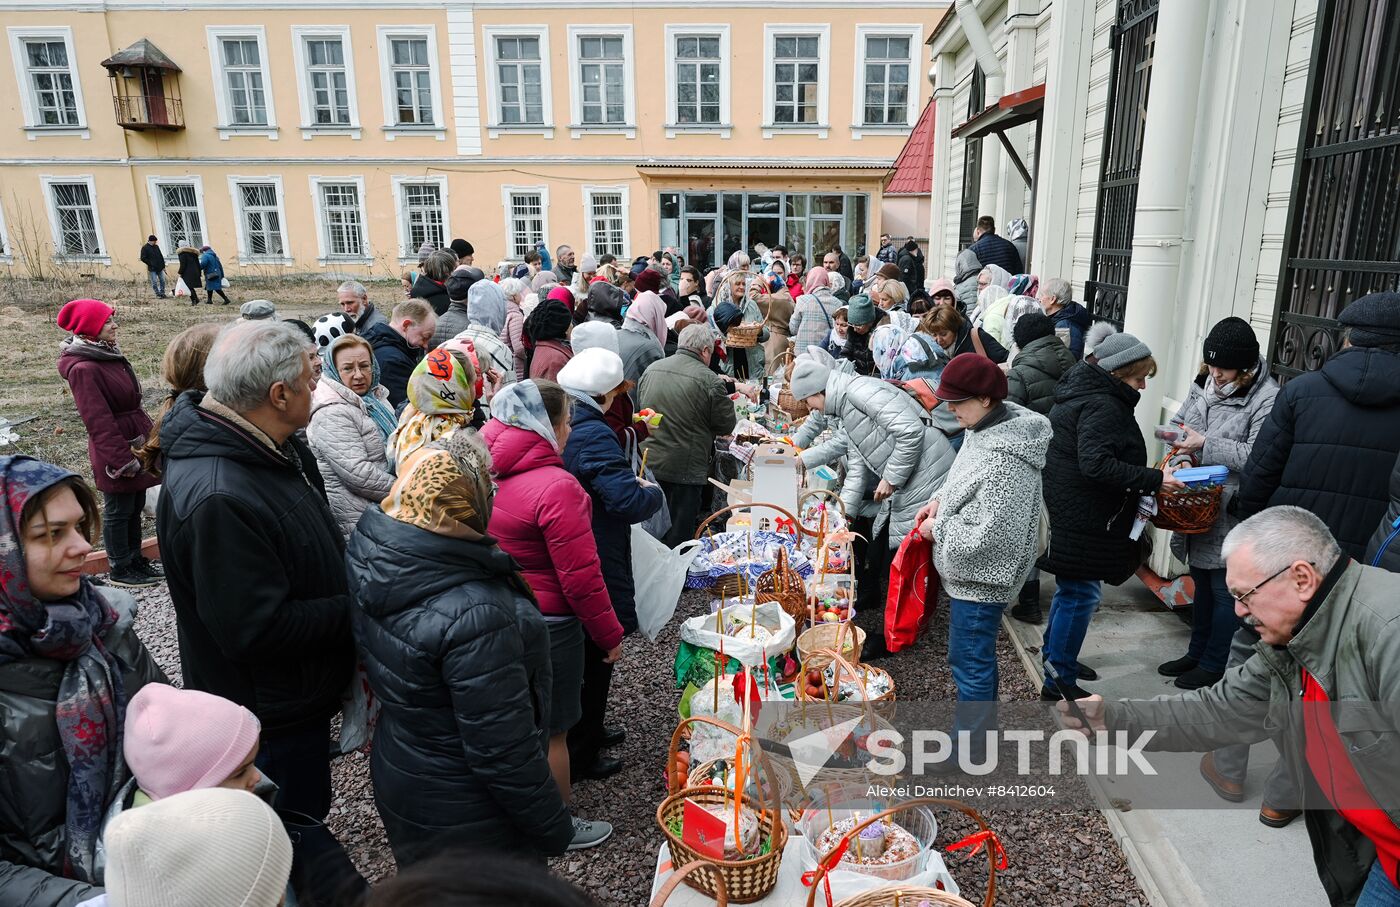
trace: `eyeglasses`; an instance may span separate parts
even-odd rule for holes
[[[372,364],[349,363],[344,366],[339,367],[338,370],[341,374],[372,374]]]
[[[1246,592],[1237,594],[1231,591],[1232,598],[1239,603],[1249,607],[1249,599],[1264,586],[1271,582],[1292,568],[1296,562],[1287,565],[1264,580],[1257,584]],[[1312,566],[1316,566],[1308,562]]]

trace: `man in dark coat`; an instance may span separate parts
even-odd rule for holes
[[[166,260],[159,246],[157,237],[152,233],[140,250],[140,260],[147,269],[150,282],[157,298],[166,298],[166,283],[165,274]]]
[[[897,262],[900,272],[900,277],[911,296],[917,289],[922,289],[925,276],[924,256],[913,237],[909,237],[900,251]]]
[[[1282,389],[1245,466],[1235,505],[1241,518],[1282,503],[1306,508],[1322,519],[1349,557],[1364,559],[1369,539],[1385,514],[1389,501],[1388,484],[1400,447],[1400,293],[1374,293],[1349,304],[1338,317],[1343,326],[1343,348],[1314,372],[1294,377]]]
[[[1044,312],[1050,319],[1055,329],[1065,328],[1069,335],[1068,342],[1069,350],[1076,361],[1081,360],[1084,354],[1086,334],[1093,322],[1089,311],[1072,299],[1072,291],[1070,283],[1062,278],[1049,278],[1041,283],[1037,298]]]
[[[1024,266],[1020,252],[1013,243],[997,234],[994,218],[984,215],[979,218],[973,234],[974,241],[970,247],[982,265],[995,264],[1004,268],[1013,275],[1024,273]]]
[[[171,598],[176,614],[184,686],[225,697],[251,710],[262,723],[262,739],[256,765],[280,785],[279,805],[323,819],[332,803],[328,748],[331,719],[352,676],[354,657],[342,534],[328,506],[314,455],[294,434],[309,422],[313,385],[310,346],[291,326],[273,320],[231,324],[214,342],[205,369],[208,393],[187,392],[177,400],[162,424],[161,439],[166,458],[157,522]]]
[[[200,262],[200,250],[187,246],[183,246],[177,249],[178,267],[178,278],[183,281],[190,292],[191,305],[199,304],[198,291],[203,285],[202,276],[203,272]]]
[[[897,263],[898,255],[898,251],[894,245],[889,234],[885,233],[880,235],[880,246],[875,256],[880,262],[893,264]]]
[[[394,307],[389,323],[374,325],[362,335],[370,342],[380,371],[380,384],[387,389],[389,403],[397,410],[406,399],[406,391],[409,378],[431,344],[438,317],[424,300],[408,299]]]

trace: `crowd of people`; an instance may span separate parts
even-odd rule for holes
[[[119,341],[114,308],[91,298],[62,306],[60,368],[87,429],[97,495],[76,475],[24,456],[0,458],[0,716],[0,902],[36,905],[195,903],[209,884],[270,907],[288,890],[309,904],[331,883],[295,871],[284,824],[320,829],[331,807],[332,721],[363,682],[378,705],[370,760],[375,802],[403,877],[386,891],[413,892],[415,870],[432,879],[445,847],[486,848],[533,860],[601,844],[613,827],[571,809],[572,783],[615,775],[625,729],[606,722],[612,674],[637,629],[629,527],[640,523],[674,547],[708,514],[717,440],[734,432],[736,395],[766,401],[780,382],[811,411],[796,437],[802,470],[834,466],[858,542],[858,618],[867,632],[866,661],[884,657],[884,590],[894,549],[913,531],[924,535],[950,602],[947,660],[973,759],[994,722],[1001,615],[1041,622],[1040,569],[1055,576],[1045,633],[1043,699],[1084,698],[1099,722],[1148,724],[1155,713],[1100,708],[1081,685],[1097,678],[1078,658],[1105,583],[1124,583],[1146,559],[1145,508],[1157,493],[1184,489],[1175,472],[1187,463],[1228,468],[1227,505],[1207,532],[1172,539],[1196,584],[1189,649],[1157,669],[1198,700],[1387,697],[1391,622],[1400,612],[1400,579],[1356,561],[1397,557],[1394,490],[1400,475],[1400,294],[1373,293],[1342,310],[1343,348],[1317,371],[1278,387],[1249,322],[1226,317],[1205,336],[1198,378],[1184,389],[1172,456],[1154,466],[1133,412],[1158,363],[1145,342],[1090,319],[1066,280],[1023,273],[1023,252],[984,216],[952,276],[931,276],[914,240],[852,260],[838,247],[808,261],[780,247],[735,251],[723,267],[699,271],[670,248],[629,262],[542,248],[484,273],[466,240],[424,249],[399,298],[376,305],[353,279],[336,288],[338,307],[308,326],[254,299],[230,325],[196,324],[171,340],[160,370],[170,392],[152,419]],[[1337,821],[1309,823],[1316,847],[1341,834],[1348,845],[1339,891],[1395,884],[1400,831],[1337,806]],[[173,690],[132,630],[133,589],[167,582],[176,616],[183,690]],[[1260,817],[1273,826],[1293,819],[1300,776],[1320,758],[1284,744],[1284,770]],[[1207,753],[1201,772],[1222,797],[1240,794],[1248,746]],[[142,556],[141,511],[154,485],[161,564]],[[111,574],[99,585],[81,571],[100,522]],[[1304,692],[1268,679],[1286,657],[1304,666]],[[212,302],[223,268],[208,248],[197,260]],[[159,296],[164,263],[154,239],[141,251]],[[1187,749],[1224,739],[1186,728],[1168,741]],[[366,886],[346,860],[333,884],[359,894]]]

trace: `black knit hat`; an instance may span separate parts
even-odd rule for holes
[[[1054,324],[1047,316],[1039,312],[1029,312],[1016,319],[1013,328],[1013,337],[1015,345],[1019,348],[1023,349],[1034,341],[1054,334]]]
[[[1350,328],[1349,338],[1352,345],[1359,347],[1373,347],[1400,343],[1400,293],[1390,292],[1371,293],[1354,301],[1344,308],[1339,316],[1340,323]]]
[[[461,238],[457,238],[452,240],[449,246],[451,250],[459,259],[470,255],[474,255],[474,249],[471,243]]]
[[[1260,348],[1257,337],[1248,322],[1236,316],[1230,316],[1215,324],[1203,343],[1203,358],[1206,365],[1226,369],[1250,369],[1258,363]]]

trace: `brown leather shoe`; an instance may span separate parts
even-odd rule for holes
[[[1303,813],[1301,809],[1291,809],[1277,810],[1265,805],[1260,808],[1259,818],[1260,822],[1272,828],[1284,828]]]
[[[1200,773],[1203,778],[1219,797],[1227,801],[1237,803],[1244,799],[1243,787],[1242,783],[1230,781],[1220,774],[1214,763],[1213,753],[1206,753],[1200,761]]]

